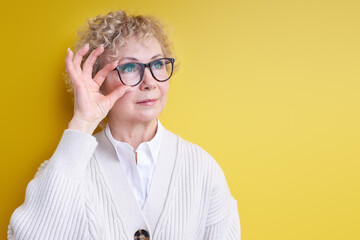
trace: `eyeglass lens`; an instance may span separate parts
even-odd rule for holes
[[[143,75],[143,73],[144,69],[142,64],[138,63],[125,63],[127,64],[120,65],[118,71],[122,82],[126,85],[130,85],[134,86],[140,82]],[[150,63],[150,69],[152,74],[155,79],[159,81],[163,81],[167,80],[171,76],[173,68],[172,63],[169,59],[159,59]]]

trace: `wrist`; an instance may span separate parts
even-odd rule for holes
[[[98,125],[98,123],[90,122],[88,122],[88,121],[75,118],[72,118],[68,125],[68,129],[71,129],[81,131],[90,134],[91,136],[93,132],[94,132]]]

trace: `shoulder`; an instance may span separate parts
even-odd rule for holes
[[[215,164],[216,162],[214,158],[204,149],[200,146],[194,143],[187,140],[186,140],[180,136],[178,136],[178,140],[180,149],[178,150],[182,151],[182,154],[184,154],[189,157],[198,159],[203,159],[201,160],[207,161],[212,164]]]
[[[201,191],[208,191],[210,197],[211,195],[211,205],[216,206],[219,204],[222,205],[227,205],[233,201],[233,197],[232,196],[224,173],[222,169],[216,160],[203,148],[196,144],[186,140],[179,136],[178,136],[178,143],[179,147],[177,160],[179,161],[181,175],[186,176],[188,182],[193,180],[197,182],[201,185]]]
[[[224,173],[217,161],[213,157],[212,155],[199,145],[189,141],[185,139],[178,135],[177,134],[178,142],[178,159],[181,165],[188,165],[192,170],[190,171],[198,171],[200,175],[202,175],[207,178],[210,177],[212,184],[216,184],[224,178]]]

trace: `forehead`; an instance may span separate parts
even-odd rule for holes
[[[118,47],[118,59],[120,60],[123,58],[135,58],[141,61],[147,61],[156,55],[161,55],[163,54],[162,49],[158,40],[153,36],[149,36],[142,39],[137,39],[133,37],[126,39],[126,41],[124,45]]]

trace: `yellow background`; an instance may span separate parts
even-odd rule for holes
[[[74,44],[78,27],[83,26],[87,18],[118,9],[124,9],[136,14],[153,14],[173,27],[173,39],[180,69],[172,80],[168,106],[160,118],[165,127],[184,138],[200,145],[216,158],[225,173],[232,193],[238,202],[243,240],[272,240],[337,239],[360,240],[360,146],[360,86],[359,79],[360,49],[360,2],[356,0],[306,0],[299,1],[263,0],[181,1],[139,0],[133,1],[97,0],[77,1],[64,0],[55,2],[38,0],[28,1],[21,0],[1,2],[1,131],[1,206],[0,239],[5,238],[8,224],[12,212],[23,203],[27,184],[33,177],[40,164],[51,156],[72,114],[72,103],[63,83],[64,60],[67,48]]]

